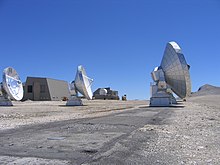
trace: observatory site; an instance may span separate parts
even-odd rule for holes
[[[150,100],[119,100],[117,91],[113,91],[108,88],[99,88],[93,93],[91,88],[93,80],[87,76],[85,69],[81,64],[77,68],[75,78],[69,86],[69,94],[61,99],[60,94],[64,94],[68,85],[64,81],[60,81],[44,78],[28,78],[26,83],[22,84],[19,76],[16,70],[10,66],[3,70],[3,77],[1,85],[0,108],[0,164],[49,164],[69,165],[90,164],[163,164],[169,165],[182,164],[219,164],[220,160],[220,117],[219,113],[220,107],[220,88],[207,84],[199,88],[197,92],[191,92],[191,87],[190,68],[180,47],[177,43],[172,41],[167,44],[162,59],[161,64],[152,71],[151,75],[154,82],[150,85],[151,93]],[[29,99],[22,99],[24,93]],[[108,95],[110,91],[116,95]]]
[[[220,165],[220,71],[219,66],[220,62],[220,0],[52,0],[0,0],[0,115],[0,165]]]

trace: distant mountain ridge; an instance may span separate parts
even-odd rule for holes
[[[193,92],[191,96],[197,96],[212,95],[220,95],[220,87],[218,87],[208,84],[204,84],[206,85],[201,86],[198,90],[197,92]]]

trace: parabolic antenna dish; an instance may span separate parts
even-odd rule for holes
[[[101,88],[99,92],[100,95],[102,95],[106,96],[108,92],[107,89],[103,88]]]
[[[172,92],[173,92],[178,96],[183,99],[191,95],[191,83],[189,71],[189,66],[186,62],[184,55],[182,53],[181,49],[177,43],[175,42],[169,42],[166,46],[162,60],[160,66],[155,68],[151,73],[152,78],[154,82],[151,86],[151,91],[150,106],[169,106],[175,104],[177,104],[176,98],[173,96]]]
[[[189,66],[186,61],[184,56],[182,53],[181,49],[177,43],[175,42],[171,42],[167,43],[163,58],[162,59],[161,65],[160,65],[164,73],[166,83],[170,86],[173,91],[177,95],[181,98],[184,98],[190,95],[191,93],[191,83],[189,71]]]
[[[14,68],[10,67],[6,68],[5,68],[3,72],[3,82],[2,82],[4,90],[6,91],[10,98],[18,101],[22,99],[23,97],[23,88],[22,83],[18,74]]]
[[[87,75],[85,71],[85,70],[81,64],[80,66],[78,66],[76,75],[75,80],[75,84],[76,90],[77,90],[89,100],[91,100],[93,95],[91,88],[91,85],[93,81],[91,78],[87,77]]]

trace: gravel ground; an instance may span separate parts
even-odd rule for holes
[[[94,117],[105,115],[121,111],[125,109],[131,109],[135,108],[139,106],[148,104],[147,100],[139,101],[131,101],[99,100],[83,100],[83,106],[65,106],[66,102],[60,101],[37,101],[13,102],[14,106],[10,107],[0,107],[0,130],[6,129],[17,128],[23,125],[38,124],[46,123],[50,122],[66,120],[81,118]]]
[[[144,125],[133,132],[129,138],[125,141],[127,146],[132,145],[132,142],[136,139],[135,143],[139,143],[139,139],[144,139],[144,137],[140,138],[142,136],[148,135],[148,140],[140,142],[133,155],[130,155],[126,161],[129,164],[145,164],[144,160],[148,160],[154,164],[209,164],[211,165],[220,164],[220,111],[220,95],[208,95],[204,96],[191,97],[187,101],[182,103],[176,108],[164,108],[164,111],[169,111],[169,115],[160,123],[153,123]],[[71,119],[94,117],[102,116],[120,112],[134,109],[139,107],[143,109],[147,106],[148,102],[144,101],[129,101],[125,102],[121,101],[88,101],[84,100],[85,106],[73,107],[66,107],[64,102],[15,102],[13,107],[0,107],[0,124],[1,126],[0,131],[12,128],[17,128],[24,125],[30,125],[48,123],[55,121],[63,121]],[[68,164],[68,161],[62,160],[44,159],[32,157],[26,157],[0,156],[0,162],[8,164]],[[123,150],[122,143],[116,143],[108,152],[111,154],[107,157],[116,156],[113,152],[109,152],[114,150],[120,153],[124,153],[124,151],[119,152],[118,149]],[[128,140],[130,137],[130,143]],[[98,164],[97,162],[93,164]]]
[[[157,155],[157,159],[158,164],[220,164],[220,101],[219,103],[220,97],[219,95],[215,95],[211,96],[201,96],[190,98],[188,102],[184,103],[185,107],[180,109],[172,109],[172,116],[166,120],[164,124],[160,125],[147,125],[141,130],[149,130],[156,131],[158,135],[158,139],[153,143],[151,143],[146,147],[145,154],[149,154],[154,156]],[[169,157],[165,156],[169,154]]]

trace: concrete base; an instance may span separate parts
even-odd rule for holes
[[[66,104],[66,106],[79,106],[83,105],[82,102],[82,100],[81,99],[76,97],[77,96],[73,96],[71,97],[70,97]]]
[[[158,93],[156,94],[150,98],[150,106],[170,106],[174,104],[177,104],[177,102],[175,98],[172,94]]]
[[[12,102],[10,102],[12,101],[8,99],[3,96],[0,96],[0,106],[13,106]]]
[[[170,98],[164,97],[166,98],[159,97],[161,98],[155,97],[151,97],[150,100],[150,106],[171,106],[172,104],[176,104],[176,100],[174,100]]]

